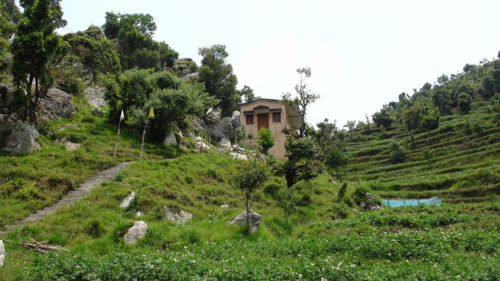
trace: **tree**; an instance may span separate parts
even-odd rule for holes
[[[258,138],[257,142],[260,147],[262,152],[267,155],[269,149],[273,147],[274,145],[274,140],[271,135],[272,131],[271,130],[264,127],[262,127],[258,132]]]
[[[366,127],[366,131],[369,131],[370,130],[371,120],[368,115],[369,114],[365,114],[366,125],[365,129]]]
[[[376,112],[373,116],[372,114],[372,118],[374,122],[378,127],[382,126],[386,128],[390,128],[390,127],[394,121],[391,115],[390,109],[386,106],[385,106],[379,111],[381,112]]]
[[[307,181],[316,177],[321,170],[320,153],[318,146],[316,142],[311,136],[305,133],[310,131],[306,122],[306,116],[308,107],[318,99],[319,95],[313,93],[307,90],[307,84],[304,82],[311,76],[311,72],[310,68],[302,68],[296,70],[300,77],[300,81],[295,87],[297,94],[296,98],[292,99],[290,93],[282,94],[282,104],[285,104],[299,113],[302,123],[299,128],[299,132],[285,128],[283,131],[288,134],[285,142],[285,146],[287,159],[285,162],[276,163],[275,173],[280,176],[284,176],[287,182],[287,187],[290,188],[296,183],[300,181]]]
[[[248,103],[261,98],[259,97],[261,96],[255,96],[252,89],[249,86],[245,85],[240,91],[240,96],[243,97],[244,97],[246,103]]]
[[[307,129],[306,117],[307,109],[313,103],[320,98],[320,95],[310,92],[307,88],[306,80],[311,77],[311,68],[302,68],[297,70],[297,72],[300,76],[300,82],[295,87],[296,92],[298,96],[293,99],[291,97],[291,93],[287,93],[282,95],[282,103],[287,105],[291,108],[297,109],[298,112],[301,118],[301,124],[299,128],[299,137],[305,137],[305,133]]]
[[[485,90],[485,96],[488,98],[490,98],[494,96],[495,94],[495,82],[492,76],[490,75],[489,75],[485,77],[483,85]]]
[[[265,162],[254,160],[249,160],[251,161],[243,162],[242,166],[234,176],[233,181],[235,187],[243,192],[245,196],[245,206],[247,215],[246,228],[245,230],[248,235],[250,229],[249,218],[250,210],[252,206],[256,191],[270,178],[270,171]]]
[[[346,156],[338,149],[335,146],[334,148],[330,150],[327,154],[325,158],[325,166],[326,166],[334,170],[335,170],[337,179],[341,180],[342,182],[342,178],[340,173],[340,169],[341,167],[346,165],[348,161]]]
[[[434,91],[432,97],[432,101],[433,99],[434,106],[436,106],[442,114],[451,114],[451,105],[452,101],[450,92],[447,88],[440,88]]]
[[[345,127],[343,128],[348,128],[349,130],[349,135],[351,140],[353,140],[354,130],[356,125],[356,121],[347,121],[347,124],[343,126]]]
[[[432,162],[431,161],[434,156],[434,150],[428,148],[424,148],[426,149],[422,150],[422,158],[428,161],[429,170],[431,170],[432,166],[431,167]]]
[[[204,92],[201,84],[192,84],[180,79],[165,71],[155,73],[149,70],[141,70],[136,69],[127,71],[119,77],[109,76],[105,79],[106,90],[105,98],[110,108],[109,117],[110,120],[117,120],[122,109],[127,119],[131,115],[137,123],[143,125],[147,124],[151,131],[151,138],[157,141],[163,141],[172,128],[174,122],[183,121],[188,114],[200,116],[204,113],[206,108],[213,106],[217,101]],[[151,108],[153,108],[155,119],[149,120],[146,118]]]
[[[462,92],[458,95],[458,106],[460,110],[461,114],[468,114],[468,113],[471,109],[471,104],[473,100],[472,99],[470,95]]]
[[[226,50],[226,45],[214,45],[209,48],[198,48],[198,54],[202,57],[201,64],[202,64],[199,70],[199,81],[204,84],[207,92],[220,101],[217,105],[221,110],[223,116],[228,116],[235,110],[240,98],[239,93],[236,89],[236,86],[238,82],[235,74],[233,74],[233,69],[231,64],[227,63],[227,58],[229,54]]]
[[[437,81],[439,85],[441,85],[445,84],[450,81],[449,77],[445,74],[443,74],[437,78]]]
[[[105,75],[109,73],[114,74],[118,73],[121,69],[118,53],[116,51],[113,47],[113,43],[105,37],[101,29],[96,26],[90,26],[87,30],[75,33],[67,34],[62,38],[72,46],[73,53],[81,58],[83,65],[89,68],[94,78],[94,83],[97,79],[97,75],[101,73]],[[86,49],[82,52],[80,51],[82,46]]]
[[[21,5],[24,9],[24,17],[19,23],[16,34],[11,45],[11,50],[13,57],[12,73],[14,82],[17,86],[18,90],[16,95],[24,95],[20,90],[21,86],[26,90],[28,100],[24,107],[23,121],[35,122],[35,111],[41,100],[48,90],[54,83],[54,78],[52,70],[69,51],[70,47],[68,43],[63,41],[61,36],[54,33],[55,28],[61,24],[61,19],[57,17],[63,14],[51,9],[55,1],[45,0],[34,0],[30,1],[21,1]]]
[[[20,21],[22,15],[19,9],[16,5],[14,0],[1,0],[0,4],[0,8],[2,12],[2,17],[6,18],[9,22],[16,24]]]

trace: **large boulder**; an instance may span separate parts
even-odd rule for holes
[[[203,130],[205,126],[205,122],[200,118],[196,116],[192,115],[194,116],[191,116],[192,125],[193,125],[194,132],[199,132]]]
[[[183,210],[173,210],[166,206],[164,206],[164,213],[165,217],[171,221],[176,224],[185,224],[189,222],[192,218],[192,214],[190,212]]]
[[[36,142],[36,138],[39,137],[39,133],[33,126],[23,123],[18,119],[17,122],[13,125],[11,134],[7,138],[6,145],[2,150],[9,153],[30,153],[36,150],[40,150],[41,149],[40,145]]]
[[[252,232],[256,232],[258,229],[262,220],[262,215],[259,214],[250,209],[248,214],[250,226]],[[247,219],[247,212],[245,209],[241,214],[234,218],[229,224],[241,226],[242,225],[246,225]]]
[[[41,100],[40,105],[41,112],[40,113],[39,120],[43,121],[50,120],[58,120],[64,118],[71,119],[75,116],[76,110],[72,102],[72,96],[60,90],[55,88],[51,88],[48,92],[46,97]]]
[[[205,123],[210,124],[208,125],[217,123],[221,121],[221,114],[220,110],[214,109],[215,108],[210,108],[206,113],[204,117],[205,121]]]
[[[107,104],[104,98],[104,96],[105,88],[101,87],[97,87],[93,88],[88,88],[85,90],[85,94],[84,94],[89,104],[93,107],[99,107],[106,106]]]
[[[137,243],[137,240],[143,238],[147,232],[148,228],[147,224],[143,221],[135,221],[134,225],[128,230],[124,237],[125,243],[129,244],[133,244]]]
[[[217,122],[212,124],[210,127],[210,136],[217,141],[219,141],[224,138],[231,139],[234,131],[241,126],[240,115],[240,111],[234,111],[230,117],[225,117],[221,119]]]
[[[4,241],[0,240],[0,267],[4,266],[3,265],[4,259],[5,261],[6,254],[3,242]]]
[[[164,143],[168,145],[178,145],[177,140],[174,133],[173,132],[169,132],[171,133],[165,138]]]

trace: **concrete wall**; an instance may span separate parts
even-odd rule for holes
[[[273,112],[268,113],[269,115],[269,128],[272,132],[272,136],[275,142],[273,147],[269,151],[270,154],[279,159],[285,158],[285,150],[284,146],[286,138],[286,135],[282,133],[282,129],[286,126],[286,127],[290,127],[286,123],[289,119],[287,115],[286,107],[278,102],[270,101],[257,101],[249,104],[242,105],[240,109],[241,115],[240,114],[241,125],[245,127],[246,134],[252,133],[255,137],[252,139],[246,139],[242,142],[246,144],[246,145],[255,146],[257,145],[258,123],[258,114],[254,114],[254,125],[246,125],[246,114],[243,113],[246,111],[253,111],[254,108],[261,105],[269,107],[271,109],[281,109],[281,122],[277,123],[273,123]]]

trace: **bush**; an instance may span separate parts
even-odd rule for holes
[[[305,207],[311,204],[312,203],[312,199],[311,199],[310,195],[306,194],[302,196],[302,197],[297,204],[298,206]]]
[[[278,192],[281,188],[281,186],[280,184],[275,182],[271,182],[264,187],[263,192],[270,195],[274,198]]]
[[[406,156],[406,152],[403,146],[395,142],[391,142],[390,146],[391,146],[390,150],[390,154],[391,160],[395,163],[403,163],[405,160]]]
[[[339,190],[337,198],[337,202],[339,202],[339,204],[344,197],[347,189],[347,183],[344,183],[340,189]]]
[[[268,150],[274,146],[274,140],[271,135],[272,133],[273,132],[269,129],[263,127],[259,130],[258,135],[258,140],[257,142],[261,148],[261,151],[265,154],[267,154]]]
[[[471,104],[473,100],[472,99],[470,95],[462,92],[458,96],[458,106],[460,110],[461,114],[467,114],[471,109]]]
[[[78,77],[77,73],[76,73],[72,71],[63,71],[59,76],[58,87],[63,91],[67,93],[71,94],[75,96],[79,96],[83,95],[86,88],[87,87],[85,83]]]
[[[335,219],[345,219],[349,217],[350,211],[349,207],[344,203],[334,203],[332,206],[331,210],[332,214]]]

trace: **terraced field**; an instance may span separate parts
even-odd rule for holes
[[[485,108],[480,108],[468,115],[453,115],[441,117],[439,129],[427,132],[411,134],[400,124],[396,124],[392,129],[385,132],[379,130],[363,131],[358,131],[357,136],[347,143],[346,149],[349,156],[349,160],[346,171],[352,181],[366,182],[382,198],[406,199],[429,198],[437,195],[445,202],[450,203],[494,201],[500,190],[499,174],[500,170],[500,127],[494,122],[495,114],[488,114]],[[390,142],[400,143],[406,149],[406,160],[402,163],[396,163],[391,159]],[[434,151],[430,160],[425,159],[422,152],[426,148]],[[476,124],[481,128],[475,133],[470,130],[471,124]]]

